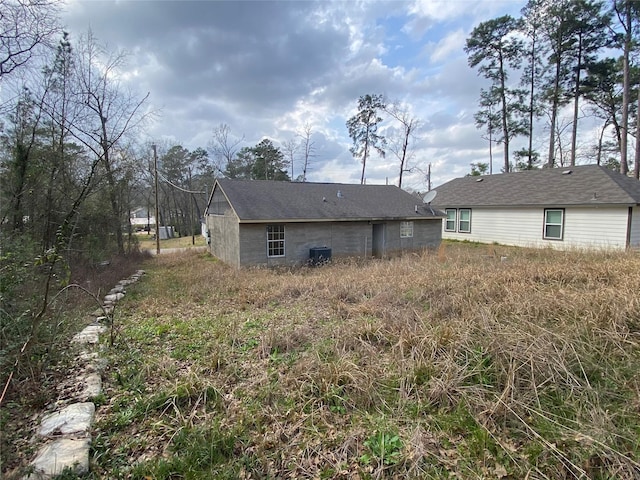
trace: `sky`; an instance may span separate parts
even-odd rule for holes
[[[302,134],[305,124],[311,128],[314,156],[310,159],[307,180],[317,182],[359,183],[363,164],[350,153],[351,142],[345,122],[356,113],[359,96],[380,93],[390,101],[401,102],[420,123],[409,164],[413,171],[404,174],[402,187],[419,191],[427,190],[426,173],[430,163],[432,188],[470,172],[472,162],[489,162],[488,144],[474,124],[480,90],[486,81],[468,66],[464,46],[473,28],[481,22],[506,14],[517,16],[525,3],[516,0],[306,1],[157,1],[128,0],[106,1],[68,0],[62,20],[73,41],[91,30],[95,38],[110,50],[127,52],[127,66],[122,78],[135,92],[150,94],[148,107],[159,113],[147,127],[148,140],[182,145],[190,150],[211,144],[215,127],[225,123],[243,146],[251,147],[268,137],[279,147]],[[398,184],[399,161],[390,150],[384,158],[374,154],[368,159],[365,175],[367,184]],[[382,122],[379,132],[391,139],[397,126],[391,119]],[[503,159],[494,146],[494,171],[499,171]],[[303,172],[301,158],[294,158],[294,178]]]

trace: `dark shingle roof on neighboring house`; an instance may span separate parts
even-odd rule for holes
[[[220,188],[241,222],[246,221],[325,221],[414,219],[439,218],[443,213],[424,205],[420,199],[396,186],[386,185],[364,185],[344,184],[225,179],[217,179],[215,189]]]
[[[510,206],[549,205],[553,206],[618,205],[640,205],[640,181],[601,166],[593,165],[543,169],[485,176],[470,176],[452,180],[436,188],[437,194],[433,204],[439,208],[450,207]]]

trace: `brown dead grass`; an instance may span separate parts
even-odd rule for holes
[[[215,428],[234,434],[234,456],[208,469],[246,478],[362,478],[403,477],[440,478],[446,475],[463,478],[639,478],[640,386],[636,370],[640,367],[640,257],[637,253],[561,252],[448,244],[436,253],[363,263],[342,261],[324,267],[290,270],[232,269],[201,255],[187,254],[155,258],[138,296],[124,303],[110,377],[109,402],[99,411],[101,428],[111,447],[97,463],[97,471],[126,477],[137,460],[140,475],[159,475],[154,452],[173,459],[182,453],[171,448],[173,435],[181,428]],[[142,406],[151,393],[175,391],[177,385],[194,385],[197,392],[208,386],[220,393],[220,403],[211,411],[196,403],[134,414],[130,426],[117,426],[117,419],[123,415],[123,400]],[[379,432],[393,432],[402,440],[399,460],[387,464],[366,442]],[[146,447],[131,446],[131,430],[144,434]]]

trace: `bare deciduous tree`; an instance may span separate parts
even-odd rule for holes
[[[234,159],[239,149],[239,145],[244,141],[244,136],[240,137],[240,138],[232,136],[231,129],[227,124],[222,123],[213,130],[213,138],[209,143],[208,148],[211,153],[215,163],[215,168],[218,173],[223,173]]]
[[[310,161],[315,155],[315,148],[314,143],[316,142],[311,141],[312,132],[312,128],[310,124],[306,123],[303,127],[303,131],[297,135],[301,138],[301,144],[303,151],[303,165],[302,182],[306,182],[306,178],[309,166]]]
[[[109,199],[111,210],[111,223],[115,233],[119,253],[124,254],[124,245],[122,225],[124,212],[118,194],[118,182],[117,159],[114,153],[125,136],[131,134],[150,114],[141,110],[149,95],[139,98],[119,82],[125,65],[126,56],[121,51],[110,55],[99,45],[90,31],[80,42],[76,64],[77,90],[75,94],[77,101],[83,105],[85,114],[73,124],[72,133],[76,139],[89,149],[101,162],[105,175],[106,184],[109,190]]]
[[[411,114],[409,107],[398,102],[395,102],[385,107],[385,111],[399,123],[400,129],[396,135],[390,137],[388,142],[389,148],[400,161],[398,187],[402,188],[403,173],[409,171],[408,164],[414,154],[411,144],[416,132],[420,125],[420,121]]]
[[[291,171],[291,179],[294,180],[294,163],[295,157],[300,148],[301,145],[293,139],[290,139],[282,143],[282,147],[283,153],[287,158],[290,165]]]
[[[37,53],[39,47],[47,44],[60,30],[58,22],[58,13],[60,2],[56,0],[0,0],[0,79],[28,63]]]

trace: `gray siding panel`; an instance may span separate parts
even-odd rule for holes
[[[207,215],[207,226],[209,234],[210,243],[209,248],[210,253],[224,262],[237,267],[241,265],[240,261],[239,242],[239,225],[236,217],[230,211],[228,215]]]
[[[413,237],[400,238],[400,226],[401,222],[387,222],[386,235],[386,243],[385,254],[389,255],[399,253],[403,251],[416,251],[424,249],[435,249],[441,244],[441,229],[442,219],[430,219],[428,220],[413,220]]]
[[[312,247],[327,247],[332,249],[332,257],[371,255],[371,226],[364,222],[334,222],[332,223],[291,223],[285,224],[285,257],[267,257],[267,243],[266,224],[240,224],[240,264],[245,265],[267,265],[271,266],[305,264],[309,259],[309,252]]]
[[[367,222],[329,222],[325,223],[285,223],[285,257],[267,257],[267,224],[239,224],[239,265],[264,265],[268,266],[305,264],[309,259],[310,248],[325,247],[332,249],[332,257],[370,257],[372,253],[372,225]],[[400,239],[400,222],[388,222],[385,237],[388,241],[386,249],[389,253],[397,253],[402,250],[420,250],[426,248],[437,248],[441,240],[441,219],[414,222],[414,238]]]

